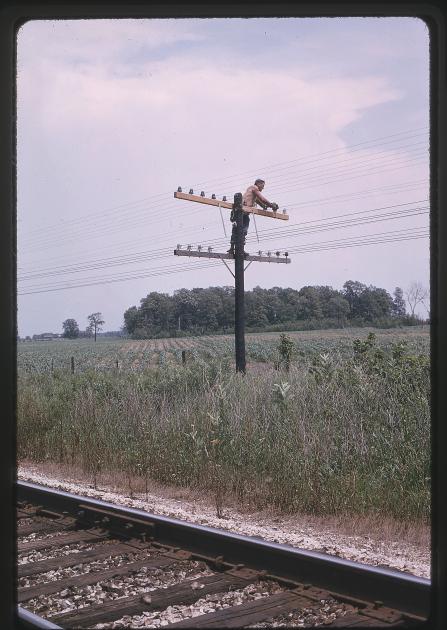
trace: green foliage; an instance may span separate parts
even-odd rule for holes
[[[295,351],[295,345],[293,341],[289,336],[284,333],[280,333],[280,342],[278,348],[280,360],[279,361],[279,365],[283,365],[287,371],[289,371],[292,359],[294,355]]]
[[[67,319],[62,323],[63,329],[63,337],[70,339],[74,339],[78,338],[79,334],[79,327],[75,319]]]
[[[300,337],[300,361],[292,361],[286,379],[278,378],[278,372],[268,365],[241,376],[231,366],[233,348],[227,338],[190,339],[200,345],[191,349],[186,366],[166,349],[166,362],[148,365],[149,353],[161,352],[145,345],[144,355],[135,342],[59,342],[69,355],[77,347],[94,351],[95,361],[105,361],[100,349],[116,356],[120,349],[123,368],[85,366],[73,375],[59,367],[50,373],[44,349],[56,348],[55,344],[34,344],[43,354],[42,368],[31,371],[25,361],[18,373],[18,458],[39,461],[69,461],[90,473],[94,481],[102,471],[121,471],[128,476],[130,490],[132,475],[180,486],[201,488],[213,492],[218,512],[221,516],[227,494],[261,509],[270,506],[286,511],[316,514],[388,514],[400,519],[429,519],[430,507],[430,393],[429,347],[422,336],[374,333],[355,339],[345,331],[334,337],[314,334]],[[277,336],[263,341],[272,359],[277,351]],[[262,352],[261,338],[252,341],[255,352]],[[204,359],[206,352],[215,348],[214,358]]]
[[[114,371],[118,368],[120,372],[138,372],[147,368],[156,368],[161,361],[167,364],[182,364],[182,351],[187,350],[187,362],[217,360],[226,362],[230,367],[234,359],[234,337],[226,335],[181,338],[177,337],[161,341],[153,340],[135,341],[123,338],[112,339],[99,337],[95,345],[86,339],[45,341],[22,343],[18,345],[18,367],[21,372],[36,373],[55,371],[71,371],[71,356],[74,360],[76,373],[91,370],[105,372]],[[336,353],[346,358],[352,354],[352,344],[355,337],[366,336],[372,328],[354,329],[345,328],[336,330],[291,332],[287,335],[295,345],[291,366],[299,359],[300,366],[306,367],[321,354]],[[388,349],[395,343],[406,341],[409,354],[429,354],[428,328],[410,327],[405,329],[374,330],[378,348]],[[277,363],[279,368],[279,354],[280,334],[246,334],[246,353],[248,362]]]
[[[368,287],[357,281],[347,281],[341,292],[329,286],[306,286],[299,289],[275,287],[268,289],[257,287],[245,293],[245,312],[247,329],[265,330],[269,329],[286,330],[292,325],[297,329],[320,329],[331,326],[344,326],[354,321],[371,324],[378,320],[398,320],[406,314],[398,296],[393,299],[386,290],[372,286]],[[133,306],[124,312],[124,327],[133,338],[141,339],[173,336],[178,333],[202,334],[231,331],[234,326],[234,289],[230,287],[210,287],[178,290],[171,296],[166,293],[152,292],[142,299],[139,307]]]
[[[102,315],[99,311],[91,314],[87,317],[89,324],[86,330],[87,334],[93,334],[96,343],[97,333],[102,329],[102,325],[106,322],[102,319]]]

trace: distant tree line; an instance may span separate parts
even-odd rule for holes
[[[336,290],[329,286],[306,286],[298,289],[274,287],[270,289],[256,288],[245,293],[246,330],[285,330],[293,328],[320,328],[369,325],[388,326],[421,323],[414,315],[407,315],[403,290],[397,286],[392,296],[384,289],[349,280],[343,286],[343,290]],[[172,296],[166,293],[152,292],[140,301],[140,307],[133,306],[124,312],[124,332],[135,338],[150,338],[166,336],[177,336],[232,332],[234,328],[234,288],[229,286],[175,290]]]

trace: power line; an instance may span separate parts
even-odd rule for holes
[[[258,232],[264,240],[270,235],[283,238],[298,232],[319,231],[342,227],[350,227],[360,224],[418,215],[426,212],[428,207],[409,208],[405,206],[427,201],[427,199],[415,201],[348,213],[336,215],[322,219],[314,219],[293,224],[283,228],[259,230]],[[148,250],[124,256],[112,257],[57,267],[51,267],[37,270],[19,277],[20,281],[41,277],[71,273],[75,273],[96,268],[133,263],[158,258],[157,254],[163,253],[167,251],[163,248],[156,250]],[[210,244],[220,243],[224,240],[219,238],[210,240]],[[371,213],[396,209],[392,212],[387,212],[377,215],[371,215]],[[366,214],[370,215],[362,218],[358,216]]]
[[[64,241],[65,243],[70,242],[77,237],[81,236],[85,239],[88,236],[89,238],[102,237],[106,234],[110,234],[119,231],[123,231],[122,225],[106,227],[99,226],[90,230],[89,234],[85,235],[85,229],[83,228],[72,234],[72,238]],[[406,162],[401,166],[397,166],[390,169],[381,169],[374,171],[368,170],[367,172],[361,173],[350,178],[342,177],[338,176],[336,180],[331,180],[323,182],[319,181],[317,176],[318,185],[322,185],[334,182],[339,183],[343,181],[361,176],[363,177],[372,175],[389,170],[396,170],[405,167],[411,160]],[[40,248],[47,247],[52,244],[54,237],[50,237],[40,242]],[[307,186],[301,186],[300,189],[307,188],[312,185],[313,180],[311,179],[309,185],[309,179]],[[124,229],[135,229],[135,226],[128,226],[128,221]],[[194,212],[196,213],[201,212],[201,208],[194,211],[186,213],[190,215]],[[152,224],[156,224],[165,219],[163,217],[157,221],[152,221]],[[283,191],[284,194],[290,191]],[[356,172],[355,170],[349,172]]]
[[[292,230],[285,231],[279,234],[273,231],[265,231],[261,233],[260,240],[267,241],[280,237],[284,241],[298,235],[302,235],[343,228],[350,228],[355,226],[417,216],[429,213],[426,208],[400,210],[394,213],[387,213],[370,217],[358,217],[353,220],[332,222],[320,225],[312,225],[297,226]],[[165,258],[170,252],[163,249],[145,252],[133,256],[109,258],[82,264],[33,272],[20,277],[18,282],[25,282],[35,279],[75,273],[80,273],[94,269],[108,268],[114,266],[120,266],[158,259]],[[215,239],[209,242],[215,246],[222,243],[222,239]],[[254,236],[248,239],[254,241]]]
[[[292,253],[306,253],[331,249],[343,249],[370,245],[397,242],[425,238],[429,236],[429,231],[425,228],[410,228],[405,230],[401,230],[361,236],[349,239],[342,239],[338,242],[334,240],[330,241],[302,245],[295,249],[288,249]],[[215,267],[219,262],[202,265],[194,264],[190,266],[186,265],[179,270],[177,266],[172,269],[155,272],[145,273],[123,277],[116,277],[105,279],[99,279],[88,282],[83,281],[80,283],[54,287],[54,285],[41,287],[38,286],[24,292],[19,293],[19,295],[26,295],[56,291],[89,286],[94,286],[149,277],[170,275],[174,273],[180,273],[210,267]],[[413,230],[412,234],[409,230]]]
[[[190,265],[190,267],[186,266],[179,270],[177,268],[172,270],[166,270],[162,272],[150,273],[146,273],[125,278],[102,280],[98,280],[97,282],[93,282],[82,284],[70,285],[54,288],[48,288],[40,289],[18,293],[19,296],[26,295],[64,290],[68,289],[85,287],[90,286],[94,286],[119,282],[136,279],[146,278],[148,277],[170,275],[174,273],[179,273],[185,271],[192,271],[216,266],[220,264],[219,262],[213,263],[199,264]]]
[[[93,227],[96,225],[97,217],[88,217],[81,220],[77,219],[68,222],[63,226],[52,225],[46,228],[38,228],[37,231],[44,230],[46,235],[63,230],[71,229],[74,224],[78,224],[78,231],[80,228],[84,234],[86,228],[91,227],[90,223],[93,221]],[[298,177],[298,181],[302,180],[304,173],[315,171],[319,171],[323,168],[326,168],[325,174],[333,177],[334,173],[328,169],[337,169],[335,175],[341,164],[335,164],[331,165],[323,164],[320,159],[316,165],[300,171]],[[147,206],[151,198],[145,200],[143,208],[134,207],[124,212],[120,210],[118,220],[127,222],[129,213],[132,213],[134,218],[142,213],[147,214],[149,210]],[[357,161],[355,169],[361,167],[364,163],[368,164],[378,159],[396,160],[395,156],[389,156],[387,152],[380,152],[368,157],[366,161]],[[287,175],[278,175],[273,177],[273,188],[271,185],[269,190],[274,190],[279,186],[277,181],[275,186],[275,180],[282,180],[282,185],[289,182],[291,178],[294,182],[297,176]],[[158,203],[155,211],[159,212],[161,209],[166,208],[166,204],[171,205],[166,199],[162,204]],[[352,172],[347,170],[341,165],[343,176]],[[352,157],[340,161],[343,162],[353,162]],[[36,237],[24,242],[32,244]],[[385,158],[381,157],[384,153],[388,156]],[[103,229],[102,223],[98,228]],[[156,196],[152,198],[154,200],[158,197]],[[172,214],[173,209],[169,208]]]
[[[338,164],[330,165],[317,165],[311,168],[307,169],[296,175],[290,175],[284,178],[279,182],[268,187],[272,190],[282,189],[283,186],[302,181],[309,183],[316,181],[322,177],[346,176],[358,172],[362,173],[366,169],[375,168],[379,165],[373,164],[380,159],[380,166],[387,166],[395,164],[404,164],[413,162],[418,158],[424,157],[426,153],[425,149],[423,150],[419,149],[414,155],[402,156],[396,159],[396,156],[390,156],[384,157],[381,155],[374,156],[368,159],[349,166],[339,166]]]
[[[67,221],[63,229],[68,229],[72,226],[78,224],[87,225],[89,221],[93,221],[97,220],[101,217],[107,216],[118,213],[122,215],[126,208],[129,210],[129,206],[133,206],[143,203],[153,202],[158,198],[163,198],[167,193],[160,193],[132,202],[128,202],[111,208],[111,209],[97,213],[93,217],[90,213],[81,217]],[[282,164],[290,164],[302,161],[309,161],[309,157],[323,159],[328,159],[321,156],[330,155],[342,151],[346,151],[350,149],[359,150],[357,147],[364,146],[378,141],[382,139],[393,138],[414,132],[402,132],[386,136],[343,148],[334,149],[318,154],[314,154],[311,156],[301,157],[291,161],[269,166],[264,168],[280,168]],[[63,226],[49,226],[36,228],[32,233],[39,233],[42,231],[47,231],[52,228],[60,229]],[[215,181],[225,182],[225,178],[216,178],[213,180],[208,180],[208,182]],[[417,137],[424,134],[417,134],[409,137]],[[381,144],[388,144],[395,141],[393,140]],[[291,166],[281,168],[293,168]],[[130,212],[136,209],[130,208]]]
[[[418,180],[368,189],[363,189],[353,193],[346,193],[338,195],[331,195],[327,197],[301,201],[295,200],[286,203],[289,208],[293,205],[293,213],[300,206],[323,205],[330,203],[337,203],[351,199],[354,200],[358,198],[365,199],[366,197],[375,196],[374,193],[388,195],[408,191],[413,188],[418,188],[422,185],[427,184],[429,180]],[[134,246],[138,244],[147,242],[147,237],[120,242],[120,246],[125,247],[130,245]],[[66,260],[66,256],[45,256],[45,262],[51,261]],[[201,228],[204,232],[212,229],[212,225],[220,225],[220,221],[210,219],[207,228]],[[188,236],[191,232],[195,232],[195,227],[191,230],[182,230],[181,237]],[[108,245],[103,247],[95,247],[95,252],[109,250],[110,246]],[[172,240],[177,238],[175,232],[169,237],[169,241],[172,245]],[[165,239],[160,242],[168,241],[168,239]],[[35,262],[39,263],[39,259]]]
[[[242,175],[254,174],[264,170],[271,170],[277,167],[280,167],[284,165],[303,160],[307,160],[310,158],[326,155],[337,152],[356,149],[358,147],[395,137],[405,135],[417,131],[428,130],[427,126],[423,126],[415,129],[403,132],[399,132],[395,134],[391,134],[370,140],[340,148],[325,151],[325,152],[303,156],[294,159],[294,160],[271,164],[257,169],[253,169],[227,177],[226,179],[233,179]],[[219,182],[226,181],[216,177],[215,179],[203,181],[198,183],[197,186],[208,184],[215,182]],[[423,134],[417,134],[412,138],[421,135],[427,135],[428,131]],[[385,142],[384,144],[390,144]]]

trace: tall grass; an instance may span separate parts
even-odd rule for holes
[[[66,461],[80,466],[95,478],[102,471],[121,471],[128,475],[130,490],[135,476],[181,486],[200,488],[214,493],[218,514],[228,496],[261,508],[270,506],[288,512],[298,511],[317,515],[349,513],[385,515],[405,520],[428,520],[430,507],[430,386],[428,357],[409,353],[402,343],[385,350],[376,347],[374,334],[363,341],[354,342],[350,358],[333,352],[308,359],[299,356],[285,371],[267,367],[240,376],[227,362],[192,363],[183,367],[169,364],[136,373],[115,373],[87,372],[71,375],[64,372],[20,375],[18,391],[18,458],[39,461]]]

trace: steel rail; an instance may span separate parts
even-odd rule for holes
[[[17,606],[17,619],[19,626],[20,630],[30,630],[36,628],[44,630],[61,630],[61,626],[55,624],[50,621],[43,618],[31,612],[20,606]]]
[[[286,545],[268,542],[257,538],[244,536],[201,525],[184,522],[179,520],[80,496],[28,482],[18,481],[17,486],[17,500],[37,503],[73,513],[80,510],[79,505],[110,511],[121,517],[128,516],[145,523],[159,542],[170,545],[179,545],[194,553],[216,555],[216,550],[228,562],[243,563],[254,569],[267,571],[282,578],[311,584],[335,593],[361,600],[378,601],[389,607],[411,615],[428,619],[430,611],[431,582],[427,579],[388,569],[375,567],[342,559],[317,552],[299,549]]]

